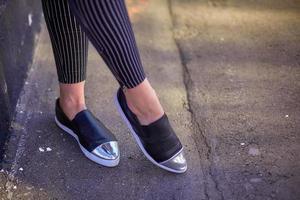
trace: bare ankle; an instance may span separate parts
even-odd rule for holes
[[[127,89],[125,93],[126,99],[128,105],[130,110],[136,115],[142,125],[147,125],[157,120],[158,119],[162,116],[164,112],[155,91],[147,80],[145,80],[145,81],[136,87],[131,89]]]
[[[60,98],[59,102],[62,109],[69,119],[72,120],[78,112],[82,111],[82,110],[86,109],[85,103],[84,92],[84,87],[85,81],[81,81],[83,82],[68,84],[61,83],[59,84],[60,88]]]
[[[77,113],[87,108],[84,101],[80,100],[73,99],[73,100],[69,98],[70,99],[62,98],[62,96],[59,100],[60,107],[61,107],[63,111],[70,120],[71,120],[75,117]]]

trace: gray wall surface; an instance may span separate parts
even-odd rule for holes
[[[40,20],[42,11],[41,8],[41,2],[34,0],[0,0],[0,164],[2,159],[5,140],[8,138],[9,132],[9,125],[13,115],[17,101],[27,75],[27,73],[31,66],[35,44],[35,39],[40,30]]]

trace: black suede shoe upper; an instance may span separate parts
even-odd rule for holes
[[[148,153],[155,161],[160,162],[166,161],[177,153],[183,148],[179,140],[170,124],[167,116],[165,113],[161,118],[150,124],[145,126],[140,124],[137,117],[129,108],[126,102],[125,95],[120,87],[117,94],[117,98],[120,105],[128,120],[131,124],[135,132],[139,137],[145,149]]]
[[[117,141],[114,135],[87,109],[77,113],[74,119],[70,121],[66,115],[64,113],[61,108],[59,104],[59,99],[57,99],[56,102],[56,117],[59,122],[70,129],[77,135],[82,146],[91,152],[92,151],[97,147],[102,144],[106,142],[113,141]]]

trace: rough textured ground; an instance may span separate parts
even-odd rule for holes
[[[189,104],[193,118],[194,131],[198,146],[202,152],[201,160],[206,180],[212,179],[212,185],[206,185],[207,197],[214,199],[300,199],[300,159],[299,155],[300,147],[300,100],[300,5],[298,1],[219,1],[174,0],[171,7],[173,17],[175,37],[180,50],[185,74],[185,83],[187,87]]]
[[[57,93],[57,81],[52,52],[47,32],[43,29],[36,53],[35,61],[23,94],[18,104],[16,120],[13,125],[15,132],[11,139],[7,156],[8,173],[4,173],[8,180],[2,187],[2,198],[15,199],[163,199],[193,199],[204,198],[203,174],[201,168],[199,155],[192,134],[190,114],[186,108],[187,101],[185,87],[183,82],[182,69],[180,58],[171,30],[172,25],[166,1],[153,1],[138,7],[143,10],[143,14],[137,14],[132,16],[137,39],[148,78],[156,89],[173,125],[186,148],[187,158],[190,167],[186,174],[176,175],[163,171],[156,167],[147,160],[138,148],[125,125],[121,121],[113,102],[113,97],[117,88],[117,83],[94,49],[90,48],[88,71],[88,79],[86,87],[87,105],[116,135],[119,140],[121,155],[120,165],[114,169],[98,166],[84,157],[74,140],[57,128],[53,120],[54,114],[54,104]],[[45,152],[41,152],[39,148],[43,148]],[[47,152],[47,147],[52,149]]]
[[[83,156],[75,142],[56,127],[53,121],[54,101],[57,94],[57,83],[53,58],[48,36],[44,28],[41,34],[33,67],[18,103],[17,112],[13,126],[14,133],[9,144],[4,172],[0,172],[1,199],[179,199],[238,199],[262,199],[295,200],[300,198],[299,188],[300,184],[299,130],[300,112],[300,47],[300,20],[299,3],[295,1],[248,1],[244,3],[237,1],[170,0],[128,1],[133,24],[144,65],[148,76],[160,97],[161,101],[186,149],[189,169],[185,175],[174,175],[156,168],[140,152],[117,113],[112,101],[117,85],[110,73],[94,50],[90,49],[86,94],[88,106],[119,138],[122,155],[120,166],[113,169],[97,166]],[[41,152],[38,148],[43,148],[46,152]]]

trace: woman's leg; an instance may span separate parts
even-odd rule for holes
[[[119,83],[121,87],[126,87],[126,97],[128,104],[131,109],[137,116],[141,124],[146,125],[160,118],[164,112],[162,107],[155,92],[146,78],[131,25],[124,0],[69,0],[71,10],[91,41]]]
[[[60,90],[60,104],[64,112],[68,117],[69,119],[73,119],[77,113],[85,109],[84,86],[86,75],[86,68],[88,47],[88,43],[86,35],[82,30],[72,13],[70,11],[69,5],[67,0],[42,0],[43,10],[46,23],[51,40],[54,55],[55,59]]]
[[[75,116],[76,114],[85,109],[86,109],[84,91],[84,87],[85,81],[81,81],[83,82],[68,84],[59,83],[60,91],[60,96],[59,101],[60,105],[64,112],[68,117],[71,121]]]
[[[102,57],[124,91],[118,90],[116,101],[120,113],[131,129],[139,132],[131,131],[135,136],[137,142],[149,160],[160,167],[169,171],[178,173],[182,173],[186,171],[187,167],[183,152],[183,147],[173,130],[163,110],[155,93],[145,75],[124,1],[125,0],[43,0],[45,16],[50,34],[56,61],[59,80],[61,83],[60,89],[62,98],[68,100],[65,102],[73,102],[72,99],[79,100],[78,102],[83,102],[83,107],[85,107],[83,98],[86,58],[86,43],[79,41],[86,41],[85,35],[81,30],[81,26],[89,38]],[[71,121],[72,117],[72,113],[66,117],[60,106],[61,103],[57,101],[56,106],[56,123],[64,130],[68,132],[73,131],[82,140],[78,140],[85,148],[84,152],[86,156],[98,163],[107,166],[116,166],[119,161],[118,145],[114,136],[100,121],[95,119],[89,111],[84,110]],[[70,10],[78,20],[79,26],[75,20],[70,14]],[[91,126],[86,126],[89,121]],[[65,109],[69,110],[66,104]],[[74,103],[70,106],[74,108]],[[67,2],[69,2],[70,8],[68,6]]]
[[[87,158],[99,164],[109,167],[113,167],[118,165],[120,158],[118,144],[117,140],[112,132],[86,108],[84,96],[84,86],[86,75],[87,52],[88,46],[87,37],[72,14],[67,0],[42,0],[44,14],[52,45],[56,63],[58,78],[60,85],[60,98],[56,100],[55,109],[55,122],[61,129],[75,138],[79,145],[81,150]]]

